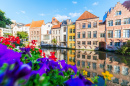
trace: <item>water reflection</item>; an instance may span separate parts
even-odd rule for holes
[[[95,53],[95,51],[91,51],[73,50],[60,49],[54,50],[55,49],[51,50],[53,49],[47,50],[49,49],[45,50],[47,49],[43,50],[43,51],[49,55],[50,52],[54,51],[56,52],[56,56],[59,60],[63,60],[64,59],[68,64],[75,65],[75,63],[79,71],[81,70],[85,70],[89,72],[88,73],[87,77],[93,77],[97,75],[102,77],[100,77],[100,78],[104,77],[102,76],[102,72],[109,71],[112,75],[113,73],[113,77],[112,80],[107,82],[107,85],[110,86],[115,86],[113,85],[119,86],[123,85],[124,86],[129,86],[130,84],[130,69],[124,62],[123,64],[121,59],[118,58],[122,57],[122,56],[111,53],[101,52],[96,51]],[[103,81],[98,81],[101,83],[100,85],[98,84],[100,86],[101,86],[102,83],[101,82]],[[102,78],[101,80],[103,80]]]

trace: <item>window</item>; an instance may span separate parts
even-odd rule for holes
[[[87,44],[90,45],[91,45],[91,41],[88,41]]]
[[[114,45],[112,44],[114,43],[110,42],[110,46]]]
[[[73,29],[73,33],[75,33],[75,29]]]
[[[80,61],[78,60],[77,62],[77,66],[80,66]]]
[[[80,22],[77,27],[79,27],[76,29],[80,29],[81,27]]]
[[[120,38],[121,36],[121,30],[116,30],[115,33],[115,38]]]
[[[124,24],[130,24],[130,18],[125,18],[124,20]]]
[[[64,35],[64,41],[66,41],[66,35]]]
[[[93,41],[93,45],[97,45],[97,41]]]
[[[123,45],[126,45],[126,42],[123,42]]]
[[[50,27],[50,25],[47,26]]]
[[[55,31],[53,31],[53,34],[55,34]]]
[[[70,33],[72,33],[72,29],[70,29]]]
[[[115,22],[115,25],[121,25],[121,19],[117,19]]]
[[[57,31],[56,29],[56,33],[57,35]]]
[[[59,33],[60,35],[60,31],[59,29]]]
[[[72,36],[69,36],[69,41],[72,41]]]
[[[80,58],[80,54],[77,54],[77,58]]]
[[[82,59],[85,59],[85,55],[82,55]]]
[[[37,40],[39,40],[39,36],[37,36]]]
[[[86,26],[86,24],[84,22],[82,25],[83,30]]]
[[[39,35],[39,31],[37,31],[37,35]]]
[[[73,41],[75,41],[75,36],[73,36]]]
[[[108,38],[113,38],[113,31],[108,31]]]
[[[108,26],[113,26],[113,20],[109,20],[111,21],[108,21]]]
[[[72,43],[71,42],[69,46],[70,46],[71,49],[72,47]]]
[[[103,38],[105,37],[105,33],[100,33],[100,37]]]
[[[31,35],[33,35],[33,31],[31,31]]]
[[[52,20],[55,21],[55,19]]]
[[[93,25],[94,28],[98,27],[97,26],[97,22],[94,22]]]
[[[120,42],[115,42],[115,46],[120,46]]]
[[[66,32],[66,27],[64,27],[64,32]]]
[[[88,28],[91,28],[91,22],[88,23]]]
[[[85,61],[82,61],[82,67],[85,67]]]
[[[82,45],[86,45],[86,42],[84,41],[82,41]]]
[[[34,35],[36,35],[36,31],[34,31]]]
[[[91,55],[87,55],[87,59],[91,59]]]
[[[93,31],[93,38],[97,38],[97,31]]]
[[[116,17],[118,15],[121,15],[121,11],[117,11],[116,13]]]
[[[75,46],[75,43],[73,43],[73,46]]]
[[[93,60],[97,60],[97,56],[93,56]]]
[[[91,31],[88,31],[88,38],[91,38]]]
[[[123,30],[123,37],[125,38],[129,38],[130,36],[130,30]]]
[[[77,44],[80,45],[80,41],[77,41]]]
[[[85,32],[82,32],[82,38],[85,38]]]
[[[77,38],[80,38],[80,32],[77,32]]]

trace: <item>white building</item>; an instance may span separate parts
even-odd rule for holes
[[[51,44],[51,30],[52,24],[50,23],[46,23],[48,24],[42,25],[41,30],[41,41],[42,45],[45,44]]]
[[[22,25],[23,24],[20,25],[18,24],[14,26],[13,31],[13,36],[17,36],[17,32],[22,32],[23,31],[28,33],[29,36],[29,32],[30,24]]]

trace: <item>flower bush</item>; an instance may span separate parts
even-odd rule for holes
[[[40,49],[37,49],[35,46],[37,41],[36,40],[32,40],[32,41],[29,45],[25,45],[25,47],[22,47],[22,45],[19,49],[15,49],[15,43],[20,44],[20,40],[19,37],[10,36],[7,38],[1,37],[0,40],[0,86],[90,86],[93,84],[90,79],[86,79],[83,75],[78,72],[77,73],[77,69],[76,65],[72,66],[73,65],[69,65],[63,60],[57,60],[57,58],[55,56],[55,52],[50,52],[50,56],[47,57],[44,52]],[[84,74],[87,75],[87,71],[84,71]]]

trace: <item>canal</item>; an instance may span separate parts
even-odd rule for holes
[[[127,58],[130,58],[129,56],[125,56],[119,55],[109,52],[93,51],[81,50],[77,50],[61,49],[56,49],[52,48],[54,49],[41,49],[45,52],[46,56],[51,54],[49,53],[51,52],[55,52],[55,56],[59,59],[57,60],[65,60],[66,62],[67,63],[72,65],[76,65],[79,71],[86,70],[88,73],[87,77],[91,78],[95,76],[99,76],[99,82],[95,85],[100,86],[104,86],[105,82],[103,76],[102,77],[102,72],[109,71],[112,75],[113,73],[113,77],[112,80],[107,82],[107,86],[130,86],[130,64],[129,66],[130,60]]]

